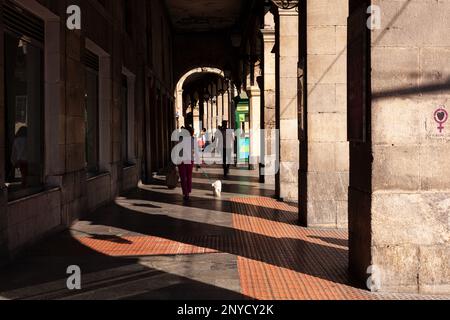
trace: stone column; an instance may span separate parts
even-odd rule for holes
[[[196,134],[200,134],[202,129],[201,127],[200,110],[199,108],[193,107],[192,106],[193,123],[194,129]]]
[[[177,90],[176,99],[176,111],[178,115],[178,125],[179,127],[184,126],[184,122],[185,122],[183,111],[184,107],[183,90],[181,89],[179,90]]]
[[[209,102],[209,115],[210,113],[209,121],[209,125],[212,132],[214,131],[214,112],[215,114],[214,107],[215,109],[212,99],[210,99]]]
[[[247,92],[249,99],[250,121],[250,168],[253,169],[259,168],[260,159],[261,153],[261,146],[260,148],[261,140],[260,136],[261,122],[261,91],[255,82],[255,85],[247,87]]]
[[[211,115],[210,110],[210,101],[209,99],[204,101],[204,106],[206,111],[205,116],[205,122],[204,126],[207,130],[209,133],[211,129],[210,126],[210,119]]]
[[[263,113],[265,134],[264,137],[264,160],[267,164],[264,179],[265,183],[269,185],[275,185],[275,172],[270,173],[270,166],[269,157],[278,155],[274,143],[275,136],[272,131],[276,129],[276,115],[275,111],[276,105],[276,93],[275,89],[276,85],[276,74],[275,53],[273,53],[276,41],[275,30],[275,23],[273,14],[269,11],[265,16],[265,20],[264,27],[261,31],[263,35],[264,49],[264,68],[263,72],[264,80],[264,104]]]
[[[297,67],[299,58],[298,51],[299,36],[298,35],[298,13],[296,9],[288,10],[281,10],[280,8],[279,13],[278,37],[279,49],[277,60],[278,78],[277,116],[278,128],[280,131],[280,168],[277,181],[279,185],[277,189],[278,196],[283,200],[291,202],[298,202],[298,180],[299,158],[298,119],[297,86]]]
[[[231,120],[230,115],[231,111],[230,110],[231,106],[230,103],[230,98],[229,91],[226,91],[224,95],[224,120],[227,120],[229,123],[229,128],[231,125]]]
[[[349,116],[359,121],[348,122],[354,140],[351,144],[350,167],[351,172],[349,205],[350,239],[350,265],[352,273],[363,283],[368,279],[367,268],[372,265],[373,291],[431,294],[450,294],[450,160],[450,127],[448,122],[440,129],[435,117],[439,120],[439,108],[450,110],[450,88],[448,84],[450,77],[450,40],[448,36],[450,1],[424,1],[416,0],[395,2],[384,0],[371,1],[380,7],[383,17],[381,29],[372,31],[369,45],[370,59],[366,60],[366,74],[371,70],[371,86],[365,89],[372,98],[365,103],[366,118],[357,117],[363,104],[358,104],[358,97],[352,93],[363,80],[351,76],[362,70],[355,69],[358,64],[349,67],[349,83],[356,87],[349,87]],[[350,34],[362,37],[366,32],[365,21],[354,11],[351,18],[357,22],[349,24]],[[355,46],[349,50],[350,57],[364,56],[364,48]],[[357,132],[366,133],[366,137],[358,138]],[[359,15],[365,17],[363,7]],[[410,16],[414,16],[415,23],[411,23]]]
[[[223,115],[222,111],[223,105],[223,96],[222,94],[218,94],[217,98],[217,102],[218,114],[217,113],[218,121],[217,119],[218,125],[221,125],[223,120]]]
[[[205,104],[203,100],[201,100],[198,102],[200,115],[199,114],[200,120],[200,129],[206,128],[205,121],[205,112],[206,114],[205,108]]]
[[[228,93],[230,98],[229,102],[230,104],[230,115],[229,113],[230,127],[232,127],[234,129],[238,129],[240,128],[236,128],[236,107],[235,99],[238,93],[237,92],[234,87],[234,83],[233,86],[229,89]]]
[[[212,126],[213,130],[216,130],[217,128],[217,120],[218,116],[217,111],[217,103],[218,101],[216,96],[214,101],[213,99],[212,102],[211,106],[212,110]]]
[[[307,153],[307,157],[302,157],[300,197],[307,200],[300,210],[300,220],[303,225],[311,227],[340,228],[348,228],[348,191],[349,169],[349,149],[347,139],[347,106],[346,102],[347,80],[347,32],[348,0],[337,0],[333,2],[333,10],[328,11],[323,10],[325,1],[308,0],[306,16],[308,23],[306,31],[308,36],[306,57],[307,61],[307,104],[306,108],[307,130],[302,149]]]

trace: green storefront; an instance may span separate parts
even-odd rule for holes
[[[249,158],[250,146],[250,137],[249,106],[249,101],[246,96],[241,98],[239,102],[236,107],[236,112],[235,116],[236,122],[236,130],[241,130],[239,135],[236,136],[237,142],[237,157],[238,163],[248,163]]]

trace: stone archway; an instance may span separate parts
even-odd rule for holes
[[[201,73],[205,73],[216,74],[220,76],[224,77],[224,72],[218,68],[210,67],[199,67],[191,70],[187,72],[183,75],[181,77],[178,81],[176,87],[174,96],[175,96],[176,111],[178,118],[178,124],[184,123],[183,108],[183,87],[186,81],[190,76]]]

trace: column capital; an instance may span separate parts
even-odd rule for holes
[[[292,8],[294,9],[279,9],[279,15],[280,17],[291,16],[298,16],[299,13],[297,8]]]
[[[246,92],[247,92],[249,98],[256,97],[262,96],[261,95],[261,90],[258,85],[257,87],[256,85],[254,86],[249,86],[246,88]]]
[[[275,29],[269,28],[271,29],[267,29],[265,28],[260,30],[263,36],[263,41],[266,42],[275,42],[276,40],[276,38]]]

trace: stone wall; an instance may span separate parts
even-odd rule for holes
[[[135,188],[138,183],[139,179],[139,167],[136,165],[133,166],[127,167],[123,169],[122,192],[123,191],[128,191],[134,188]]]
[[[98,208],[107,203],[113,199],[113,191],[111,188],[111,181],[115,181],[109,173],[107,174],[103,174],[92,178],[88,180],[86,184],[88,197],[87,198],[87,208],[88,212],[91,212]]]
[[[369,115],[368,137],[366,142],[352,145],[351,157],[352,169],[350,218],[351,222],[350,242],[351,264],[353,271],[364,282],[364,271],[370,265],[374,266],[375,274],[371,277],[379,283],[371,289],[377,291],[424,293],[438,294],[450,292],[450,180],[449,175],[450,131],[447,127],[441,134],[434,119],[434,112],[441,106],[450,107],[450,88],[448,84],[450,77],[450,39],[448,35],[450,24],[448,17],[450,10],[450,1],[413,0],[405,1],[376,0],[371,2],[381,8],[382,18],[382,28],[371,32],[370,46],[371,86],[371,100],[367,108]]]
[[[67,1],[48,1],[18,0],[19,5],[38,16],[46,22],[45,65],[45,160],[44,187],[46,191],[8,203],[5,187],[4,139],[0,139],[0,256],[18,252],[24,247],[36,241],[49,232],[70,226],[78,218],[86,219],[93,210],[113,200],[119,193],[136,187],[140,176],[144,150],[144,114],[148,115],[146,126],[155,129],[155,123],[161,123],[158,129],[168,130],[171,112],[170,101],[173,97],[171,43],[172,37],[166,10],[161,1],[148,1],[144,7],[141,1],[130,1],[129,26],[124,28],[125,12],[122,1],[106,1],[104,6],[97,0]],[[101,171],[99,176],[88,179],[85,166],[85,116],[84,112],[85,84],[82,57],[87,48],[100,57],[99,120],[100,141],[99,154]],[[129,163],[123,162],[121,126],[121,86],[124,69],[134,81],[134,105],[129,105],[135,120],[129,123],[128,141],[130,145],[128,157]],[[66,29],[66,7],[77,3],[82,9],[82,30],[74,31]],[[0,88],[0,136],[4,138],[4,89],[3,84]],[[0,75],[3,76],[3,24],[0,20]],[[148,92],[151,88],[148,83],[159,88],[164,95],[164,103],[157,104],[156,95]],[[149,29],[154,36],[148,40],[155,39],[155,43],[143,41]],[[155,36],[160,35],[161,23],[165,26],[164,42]],[[168,114],[163,124],[157,114]],[[162,153],[148,145],[151,154]],[[165,106],[168,110],[156,110]],[[157,145],[164,146],[164,140]]]
[[[50,232],[55,231],[62,227],[61,214],[61,191],[58,189],[53,189],[34,196],[9,203],[7,207],[8,223],[8,248],[10,253],[14,254],[20,249],[27,245],[32,244],[40,239]]]

